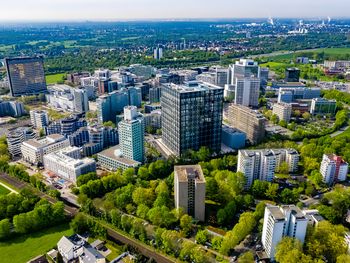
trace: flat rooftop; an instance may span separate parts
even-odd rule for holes
[[[201,168],[200,165],[185,165],[181,166],[176,166],[174,167],[175,173],[180,181],[183,182],[187,182],[189,177],[193,177],[195,178],[197,182],[201,182],[205,183],[205,179]]]
[[[63,135],[57,134],[52,134],[45,137],[46,138],[35,139],[31,139],[27,141],[23,142],[26,144],[36,148],[47,146],[57,142],[65,140],[65,138]]]
[[[285,216],[281,210],[280,207],[276,206],[267,206],[267,208],[270,212],[276,221],[277,220],[284,220],[285,218]]]
[[[214,90],[223,90],[223,88],[218,86],[203,82],[197,81],[188,81],[190,82],[185,82],[185,84],[181,85],[173,84],[173,83],[166,85],[166,86],[171,88],[181,93],[186,93],[203,91]]]
[[[128,165],[132,166],[136,166],[140,164],[141,163],[130,159],[125,158],[121,153],[120,146],[118,145],[113,147],[112,147],[105,150],[99,153],[98,154],[98,155],[106,157]]]

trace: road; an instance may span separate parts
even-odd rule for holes
[[[345,126],[347,127],[342,128],[339,130],[335,132],[330,135],[331,138],[335,137],[343,133],[349,128],[350,128],[350,126]]]

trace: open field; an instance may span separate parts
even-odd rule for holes
[[[25,235],[11,239],[6,242],[0,242],[0,247],[1,263],[21,263],[26,262],[31,259],[37,256],[45,253],[54,247],[55,247],[60,238],[64,235],[72,235],[72,230],[70,229],[68,223],[64,225],[58,226],[41,231],[36,233]]]
[[[47,84],[55,84],[59,82],[61,82],[65,79],[63,79],[66,74],[64,73],[57,73],[59,74],[47,75],[46,76],[46,80]]]
[[[0,186],[0,196],[9,194],[10,192],[8,189],[1,185]]]

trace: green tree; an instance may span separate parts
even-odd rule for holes
[[[302,245],[300,241],[296,239],[288,237],[284,237],[277,246],[276,249],[275,257],[277,262],[282,263],[296,263],[305,262],[311,263],[312,261],[311,257],[304,254],[302,250]]]
[[[1,241],[3,239],[7,239],[10,235],[11,232],[10,231],[11,225],[9,219],[4,219],[0,221],[0,237]]]
[[[193,221],[192,217],[186,214],[182,216],[180,220],[180,226],[182,229],[186,237],[189,234],[192,228],[192,221]]]
[[[199,230],[196,235],[195,238],[198,244],[202,244],[203,245],[207,242],[209,238],[209,234],[207,230]]]
[[[278,168],[278,173],[283,174],[289,174],[289,166],[287,162],[282,162]]]
[[[246,252],[240,255],[238,259],[238,263],[253,263],[255,262],[254,258],[254,254],[250,251]]]

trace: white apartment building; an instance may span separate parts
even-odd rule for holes
[[[7,140],[8,150],[12,157],[21,155],[21,146],[22,142],[23,142],[30,139],[34,139],[36,135],[31,128],[24,127],[20,127],[10,132],[7,136]]]
[[[38,139],[33,139],[23,142],[21,146],[21,151],[23,160],[31,164],[36,165],[43,165],[43,159],[44,155],[51,153],[70,146],[70,141],[63,136],[58,134],[52,134],[44,138]]]
[[[198,165],[188,165],[184,166],[174,166],[174,186],[175,208],[183,208],[185,213],[200,221],[205,221],[205,191],[206,183],[201,167]]]
[[[263,229],[262,236],[262,243],[266,253],[273,261],[274,259],[277,244],[281,241],[284,236],[287,236],[298,239],[302,243],[304,243],[308,223],[308,219],[304,215],[299,208],[293,205],[286,205],[281,207],[268,205],[265,209]]]
[[[320,172],[323,176],[323,180],[326,184],[330,185],[337,182],[341,182],[346,180],[348,172],[348,163],[347,163],[339,156],[337,156],[334,154],[330,155],[323,155],[323,157],[320,168]]]
[[[241,172],[245,175],[246,179],[246,189],[250,188],[255,180],[261,180],[270,182],[273,180],[275,172],[282,163],[286,161],[289,167],[289,172],[293,173],[297,171],[298,167],[299,157],[299,153],[294,149],[265,149],[263,150],[239,150],[237,172]]]
[[[34,128],[37,129],[41,129],[49,125],[49,121],[48,112],[43,110],[31,110],[30,112],[30,116],[31,122]]]
[[[58,176],[74,183],[76,183],[76,179],[81,175],[96,171],[96,161],[90,158],[77,159],[70,156],[78,157],[76,155],[80,148],[74,147],[70,147],[57,151],[58,152],[53,152],[44,156],[43,160],[45,169],[46,169],[54,173]]]
[[[281,120],[283,120],[289,123],[291,118],[292,112],[292,105],[287,103],[275,103],[273,106],[273,114],[276,114],[281,122]]]

